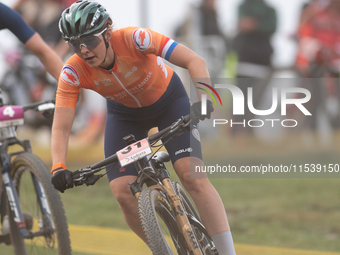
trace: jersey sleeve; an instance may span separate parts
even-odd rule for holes
[[[153,31],[149,29],[136,27],[129,27],[125,29],[124,34],[125,40],[128,45],[136,51],[140,53],[145,55],[152,54],[159,56],[169,61],[171,54],[178,43],[166,36],[159,33]]]
[[[80,65],[77,61],[75,55],[66,62],[62,70],[59,78],[57,91],[56,98],[56,107],[62,107],[75,109],[77,103],[80,85],[81,83],[81,79],[79,74],[83,73]]]
[[[1,3],[0,4],[0,29],[9,29],[21,42],[25,44],[35,33],[35,32],[23,19],[20,15],[20,14],[15,11],[7,6]]]

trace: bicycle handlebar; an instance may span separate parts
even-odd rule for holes
[[[87,185],[93,185],[100,177],[97,175],[92,175],[101,170],[102,167],[104,167],[110,164],[113,164],[118,162],[117,154],[113,154],[105,159],[88,167],[79,169],[73,172],[72,175],[73,182],[78,186],[83,184],[87,176],[91,176],[89,182],[86,182]],[[190,116],[189,114],[183,117],[182,117],[168,127],[148,137],[149,143],[153,143],[159,140],[164,136],[167,137],[171,137],[178,134],[181,131],[180,128],[186,128],[190,123]],[[100,169],[100,170],[96,171],[96,169]],[[85,175],[85,179],[81,179],[84,177]]]
[[[42,111],[54,109],[55,100],[53,99],[51,100],[47,100],[43,102],[34,103],[23,106],[22,107],[23,111],[35,109],[39,111]]]

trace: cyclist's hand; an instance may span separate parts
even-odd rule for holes
[[[51,180],[51,182],[56,190],[61,191],[59,192],[64,193],[65,190],[71,188],[73,188],[73,184],[72,175],[71,177],[72,172],[68,170],[61,170],[54,174],[54,175]]]
[[[211,101],[207,100],[207,113],[206,115],[202,115],[201,112],[201,106],[202,102],[200,101],[195,103],[191,105],[190,110],[190,116],[193,125],[197,125],[199,121],[199,120],[203,120],[207,118],[210,119],[211,115],[211,114],[214,110],[213,106]]]

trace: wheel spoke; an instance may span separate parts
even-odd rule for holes
[[[27,229],[33,236],[23,241],[19,235],[14,220],[11,224],[11,237],[16,245],[15,254],[20,255],[71,255],[71,250],[68,229],[65,215],[59,194],[51,185],[49,173],[42,161],[34,155],[30,153],[22,153],[13,160],[13,181],[18,192],[20,207],[25,219]],[[38,192],[45,200],[40,203],[35,186],[39,186]],[[39,205],[42,204],[43,208]],[[46,214],[42,212],[48,212]]]

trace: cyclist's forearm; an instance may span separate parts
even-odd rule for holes
[[[60,163],[66,164],[66,159],[68,148],[68,136],[65,136],[62,131],[58,130],[52,130],[51,146],[52,162],[53,165]]]
[[[63,66],[63,63],[61,59],[44,41],[37,32],[26,42],[25,46],[33,53],[37,56],[45,67],[48,72],[57,80],[58,80],[61,70]]]
[[[53,165],[60,163],[66,164],[66,158],[67,154],[69,137],[71,130],[75,114],[75,109],[64,108],[60,107],[56,107],[54,117],[52,129],[51,143],[51,147],[52,161]]]
[[[201,101],[201,95],[206,93],[202,90],[197,88],[199,87],[203,87],[197,82],[201,82],[205,84],[211,85],[210,76],[205,62],[203,58],[202,59],[198,59],[188,65],[188,69],[190,76],[193,81],[194,85],[196,89],[198,100]]]
[[[171,55],[169,61],[174,64],[180,67],[187,69],[191,78],[193,80],[195,87],[199,86],[198,82],[208,83],[210,86],[210,77],[205,60],[197,54],[188,48],[180,44],[176,46]],[[197,90],[198,100],[201,100],[201,95],[205,93],[199,89]]]

